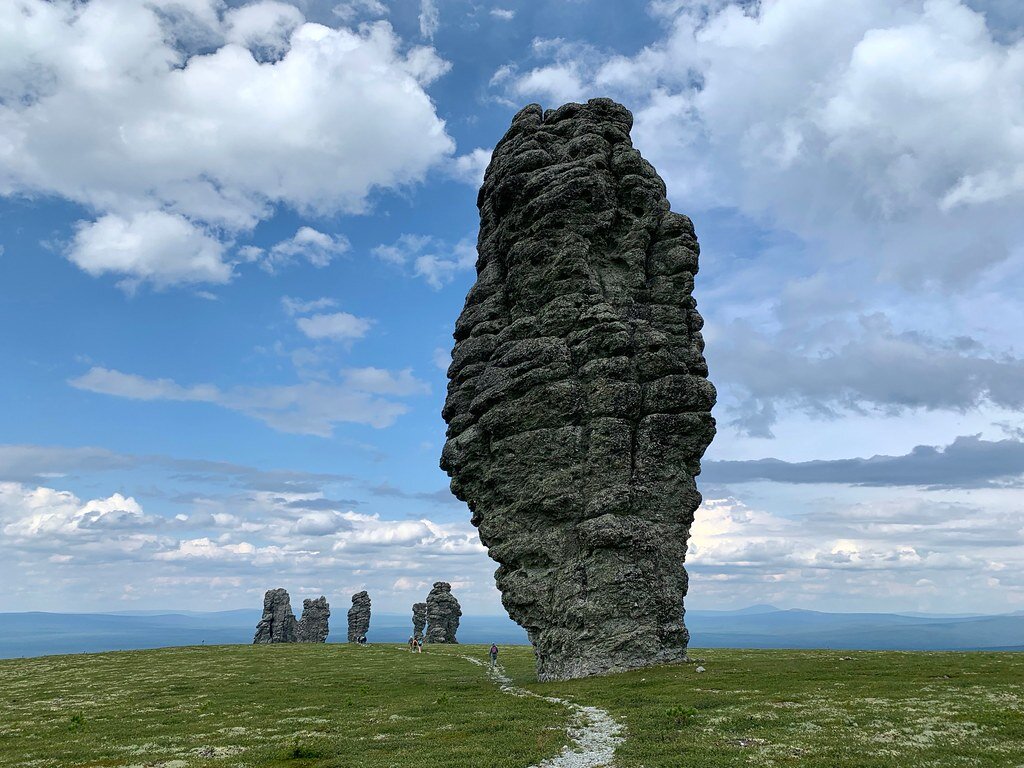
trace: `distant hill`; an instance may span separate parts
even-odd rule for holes
[[[1007,649],[1024,644],[1024,616],[1017,614],[993,616],[931,616],[877,613],[830,613],[802,610],[775,610],[755,613],[702,611],[687,611],[687,624],[691,632],[691,644],[698,647],[893,650]]]
[[[944,616],[876,613],[836,613],[780,609],[766,604],[731,611],[687,610],[686,618],[694,647],[883,650],[1024,650],[1024,613],[993,616]],[[216,612],[167,611],[77,614],[32,612],[0,614],[0,658],[189,645],[250,644],[261,611],[244,609]],[[466,643],[527,644],[526,633],[506,616],[463,616],[458,638]],[[407,614],[375,613],[368,636],[369,642],[404,642],[411,632],[411,619]],[[345,642],[345,612],[340,610],[332,617],[330,642]]]

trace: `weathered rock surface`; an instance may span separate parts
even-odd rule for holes
[[[264,601],[263,614],[257,626],[253,644],[297,642],[298,623],[293,613],[288,592],[284,589],[280,588],[266,591]]]
[[[329,633],[329,620],[330,614],[329,605],[324,595],[316,599],[305,599],[303,603],[303,611],[297,627],[297,641],[305,643],[325,643]]]
[[[352,595],[352,606],[348,612],[348,642],[357,642],[368,633],[371,613],[371,599],[365,590]]]
[[[462,613],[459,602],[451,592],[451,585],[446,582],[435,582],[426,600],[426,618],[427,622],[426,633],[424,638],[426,643],[439,643],[458,644],[456,637]]]
[[[533,104],[520,111],[496,147],[477,201],[481,217],[476,281],[454,330],[455,343],[444,412],[449,431],[440,466],[452,476],[452,493],[467,502],[483,543],[499,565],[495,578],[510,616],[526,629],[535,648],[539,679],[571,678],[685,659],[688,636],[682,617],[688,577],[683,566],[693,514],[701,500],[695,484],[701,458],[716,431],[711,412],[716,396],[703,355],[702,322],[692,295],[699,250],[690,218],[670,211],[663,181],[630,143],[631,113],[611,100],[597,99],[546,111]]]
[[[423,602],[413,604],[412,610],[414,631],[413,636],[418,639],[422,637],[426,623],[427,611],[427,604]]]

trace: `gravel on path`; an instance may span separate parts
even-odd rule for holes
[[[574,744],[565,747],[559,755],[534,765],[529,768],[595,768],[613,766],[615,749],[625,740],[624,727],[605,710],[591,706],[585,706],[560,698],[541,695],[514,685],[499,665],[492,667],[480,660],[469,656],[462,656],[468,661],[484,668],[489,677],[498,684],[502,692],[516,696],[531,696],[564,706],[574,714],[567,733]]]

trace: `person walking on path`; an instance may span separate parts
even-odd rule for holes
[[[492,668],[496,666],[496,663],[498,655],[498,647],[493,642],[489,650],[489,655]]]

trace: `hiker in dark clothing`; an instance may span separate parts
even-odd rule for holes
[[[498,655],[498,647],[492,643],[489,652],[491,667],[495,667]]]

